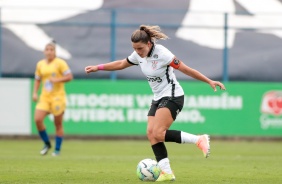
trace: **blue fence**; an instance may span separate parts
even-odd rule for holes
[[[95,11],[89,14],[90,18],[83,16],[79,16],[55,22],[45,23],[36,22],[10,21],[0,22],[1,29],[0,30],[0,77],[3,73],[3,33],[3,29],[5,29],[5,24],[26,25],[34,24],[41,27],[62,27],[67,29],[67,27],[86,27],[105,28],[110,29],[110,44],[109,51],[110,55],[109,59],[112,61],[117,59],[119,46],[117,46],[118,34],[119,30],[128,28],[133,29],[138,28],[140,24],[159,25],[162,29],[171,30],[174,32],[180,28],[197,29],[223,30],[222,34],[223,40],[223,48],[216,50],[221,50],[222,58],[222,62],[221,80],[225,82],[229,81],[229,63],[230,65],[229,54],[228,39],[230,30],[236,30],[249,31],[251,32],[261,30],[282,30],[282,26],[270,27],[262,26],[264,27],[254,26],[249,27],[232,25],[232,22],[234,14],[222,13],[220,14],[223,24],[221,25],[194,24],[188,25],[184,25],[183,22],[179,21],[175,23],[172,19],[179,19],[188,13],[186,9],[180,10],[169,10],[137,9],[104,9]],[[117,72],[112,72],[110,76],[111,79],[117,79]],[[150,17],[159,17],[158,16],[162,18],[152,18],[151,20]],[[198,14],[204,13],[206,12],[198,12]],[[130,18],[134,15],[134,19]],[[220,13],[213,13],[218,15]],[[90,19],[94,16],[93,20]],[[100,16],[101,18],[96,18]]]

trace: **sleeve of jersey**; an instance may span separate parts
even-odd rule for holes
[[[37,63],[35,72],[34,75],[35,73],[35,78],[36,80],[40,80],[41,79],[40,74],[40,73],[39,69],[40,71],[39,67],[40,69],[39,63]]]
[[[129,56],[127,58],[127,62],[133,65],[138,65],[139,63],[137,59],[136,58],[136,53],[134,52]]]
[[[170,63],[170,66],[176,69],[178,69],[180,66],[181,62],[182,61],[178,60],[175,56]]]
[[[163,64],[167,65],[171,65],[170,66],[176,69],[178,69],[180,65],[180,61],[176,58],[174,54],[170,52],[167,48],[163,47],[162,46],[163,56],[162,54],[163,60],[166,62]]]
[[[67,75],[67,74],[71,73],[71,71],[67,63],[65,62],[67,61],[62,60],[62,62],[60,62],[60,71],[61,71],[63,75]]]

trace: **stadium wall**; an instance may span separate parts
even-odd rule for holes
[[[214,136],[219,136],[230,137],[234,136],[265,137],[282,137],[282,88],[281,83],[230,82],[225,84],[228,90],[214,92],[208,85],[197,82],[180,81],[185,91],[185,103],[184,108],[171,128],[196,133],[194,134],[208,133]],[[89,136],[144,136],[146,133],[146,116],[152,97],[152,93],[146,81],[134,80],[120,80],[116,81],[108,80],[75,80],[66,84],[68,104],[64,122],[65,134],[76,136],[80,135]],[[0,101],[1,99],[0,112],[1,117],[0,126],[0,135],[37,135],[35,124],[33,119],[35,103],[31,102],[31,95],[33,80],[29,79],[0,79]],[[55,132],[51,117],[47,117],[45,123],[48,130],[51,134]]]
[[[31,94],[30,90],[31,80],[29,79],[8,79],[2,78],[0,81],[0,115],[1,119],[0,124],[0,135],[31,135],[31,99],[30,94]]]

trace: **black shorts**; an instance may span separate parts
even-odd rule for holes
[[[149,112],[148,111],[148,116],[155,116],[156,111],[157,109],[165,107],[169,109],[171,113],[173,119],[175,120],[178,113],[182,110],[184,102],[184,96],[181,96],[177,97],[164,97],[157,101],[152,100],[151,106]]]

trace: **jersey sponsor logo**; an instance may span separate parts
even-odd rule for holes
[[[152,61],[152,68],[154,71],[157,67],[158,61]]]
[[[147,77],[148,82],[156,82],[161,83],[162,81],[163,80],[159,77]]]
[[[48,80],[46,80],[44,86],[46,91],[51,92],[53,89],[53,83]]]

